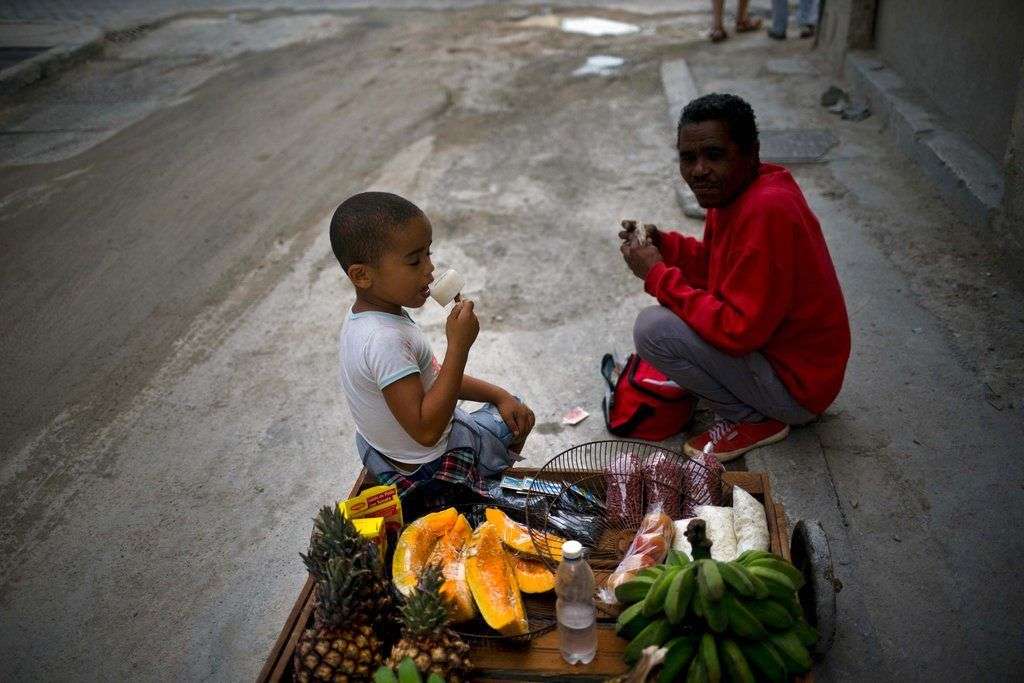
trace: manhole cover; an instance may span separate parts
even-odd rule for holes
[[[33,47],[19,47],[0,47],[0,70],[6,69],[31,58],[48,50],[49,46]]]
[[[779,163],[810,163],[820,161],[831,148],[838,144],[838,140],[830,130],[801,130],[765,130],[760,132],[760,157],[763,161]]]

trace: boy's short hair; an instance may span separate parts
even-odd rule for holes
[[[330,242],[334,253],[344,271],[357,262],[371,264],[377,262],[385,250],[389,233],[399,228],[412,219],[422,217],[423,213],[415,204],[395,194],[384,192],[364,192],[349,197],[334,212],[330,226]]]
[[[677,129],[677,140],[684,126],[709,121],[720,121],[725,124],[732,139],[743,152],[751,154],[758,143],[758,132],[754,112],[748,103],[740,97],[730,94],[713,93],[696,98],[689,102],[681,113]]]

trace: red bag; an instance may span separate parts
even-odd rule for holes
[[[606,427],[614,435],[652,441],[662,441],[682,431],[692,418],[697,397],[671,380],[652,365],[634,353],[629,355],[618,377],[614,379],[615,361],[611,354],[606,354],[602,360],[601,371],[608,385],[603,404]]]

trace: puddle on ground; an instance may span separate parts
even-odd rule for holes
[[[550,14],[543,14],[530,16],[517,22],[516,25],[522,28],[560,29],[565,32],[583,34],[590,36],[605,36],[626,35],[640,32],[640,28],[636,25],[597,17],[567,17],[563,18]]]
[[[560,27],[563,32],[578,33],[593,36],[625,35],[639,32],[639,27],[635,25],[596,17],[588,17],[568,17],[561,20]]]
[[[616,69],[624,64],[624,59],[615,56],[603,55],[594,55],[587,58],[585,64],[574,71],[572,76],[597,75],[611,75]]]

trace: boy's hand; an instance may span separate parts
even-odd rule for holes
[[[531,409],[512,395],[509,395],[495,404],[501,416],[516,440],[531,431],[535,423],[535,415]]]
[[[473,310],[475,304],[470,300],[461,300],[455,304],[447,319],[446,326],[446,332],[449,348],[457,348],[468,351],[478,335],[479,329],[479,322]]]

